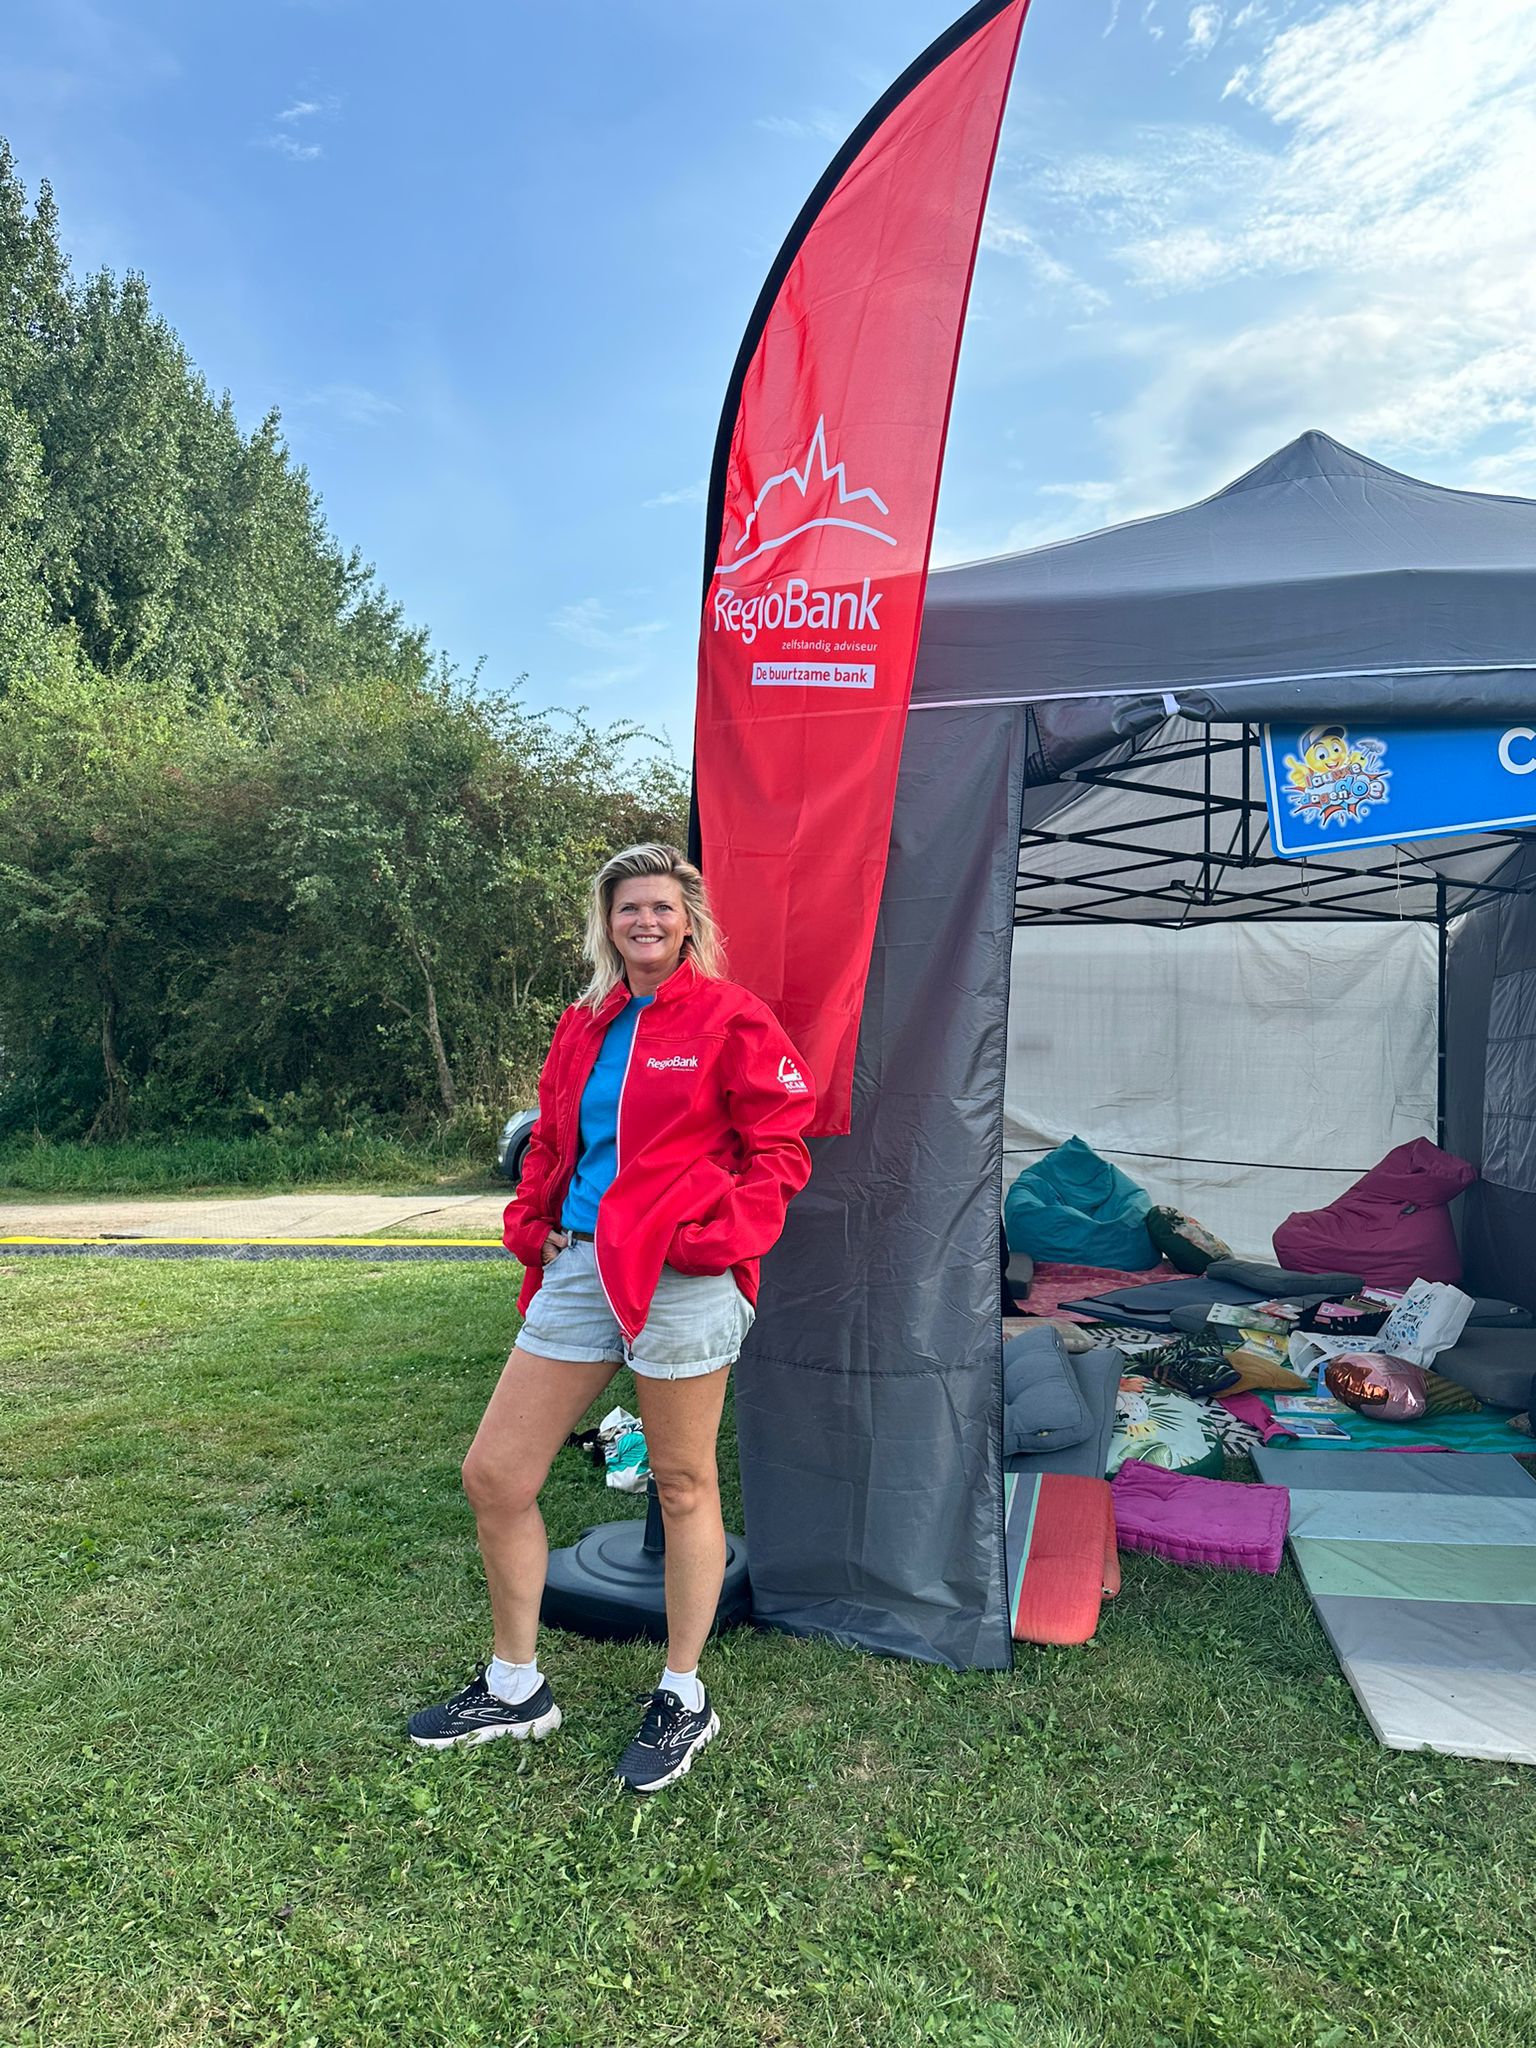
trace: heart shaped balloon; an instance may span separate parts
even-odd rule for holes
[[[1335,1355],[1324,1369],[1324,1383],[1338,1401],[1378,1421],[1412,1421],[1428,1410],[1424,1370],[1390,1354],[1346,1352]]]

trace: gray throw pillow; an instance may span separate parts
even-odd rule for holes
[[[1082,1393],[1072,1365],[1055,1331],[1044,1325],[1011,1339],[1004,1347],[1004,1454],[1009,1457],[1025,1452],[1065,1449],[1085,1441],[1095,1425],[1093,1415]]]
[[[1336,1273],[1303,1274],[1268,1263],[1230,1258],[1213,1261],[1206,1269],[1206,1279],[1228,1281],[1254,1289],[1267,1298],[1327,1300],[1357,1294],[1365,1283],[1359,1274]]]

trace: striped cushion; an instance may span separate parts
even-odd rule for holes
[[[1055,1645],[1082,1644],[1096,1631],[1103,1596],[1119,1591],[1120,1577],[1110,1486],[1104,1480],[1057,1473],[1005,1475],[1005,1535],[1012,1634],[1016,1640]]]

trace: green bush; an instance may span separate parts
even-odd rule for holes
[[[484,1139],[527,1092],[556,1014],[580,984],[582,897],[592,870],[619,845],[683,832],[685,782],[670,759],[646,758],[637,729],[534,714],[434,660],[359,559],[335,542],[273,416],[246,437],[152,308],[140,278],[71,280],[46,187],[33,208],[0,149],[0,668],[0,1138],[30,1134],[86,1143],[163,1137],[291,1141],[356,1127],[412,1144],[438,1128]]]

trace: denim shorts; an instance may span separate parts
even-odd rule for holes
[[[598,1279],[593,1243],[575,1238],[545,1269],[541,1286],[528,1307],[518,1344],[536,1356],[567,1362],[628,1364],[637,1376],[655,1379],[681,1379],[705,1375],[735,1362],[755,1314],[730,1273],[691,1277],[663,1267],[646,1323],[631,1347],[626,1342]]]

